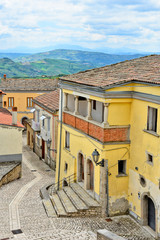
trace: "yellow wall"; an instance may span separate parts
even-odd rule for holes
[[[159,104],[151,103],[139,100],[133,100],[132,106],[131,121],[131,152],[130,173],[129,196],[130,201],[131,205],[131,210],[135,212],[139,216],[141,217],[141,202],[138,196],[138,192],[142,197],[145,192],[150,192],[150,196],[158,203],[159,195],[159,177],[160,167],[159,163],[160,159],[160,152],[159,137],[142,130],[147,129],[147,116],[148,106],[153,107],[158,109],[157,132],[158,136],[160,133],[160,123],[159,121],[160,117]],[[147,152],[153,155],[153,164],[148,163],[147,158]],[[146,179],[146,187],[141,186],[140,181],[140,174]],[[159,90],[160,95],[160,90],[157,86],[155,93]],[[135,170],[135,167],[138,167],[138,170]],[[150,90],[147,88],[147,93]],[[152,90],[152,94],[154,93]],[[151,93],[151,88],[150,91]]]
[[[3,104],[5,100],[7,104],[6,108],[10,111],[12,110],[12,108],[8,108],[8,97],[14,97],[14,106],[17,107],[17,111],[18,113],[17,115],[18,121],[22,122],[21,121],[23,117],[25,117],[29,118],[33,118],[33,113],[30,112],[31,108],[27,108],[27,97],[32,97],[34,98],[38,96],[43,93],[29,92],[6,92],[5,91],[6,95],[4,95],[3,100]]]
[[[29,124],[27,122],[27,145],[29,145],[32,150],[33,148],[33,130]]]

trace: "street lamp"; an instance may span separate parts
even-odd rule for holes
[[[53,151],[53,152],[57,153],[57,150],[55,149],[50,149],[51,144],[51,140],[48,139],[47,142],[47,147],[49,151]]]
[[[99,153],[96,149],[95,149],[92,154],[93,160],[94,161],[96,165],[98,165],[102,167],[104,167],[104,159],[102,159],[102,160],[98,162],[100,154]]]

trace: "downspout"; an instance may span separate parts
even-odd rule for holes
[[[106,210],[106,216],[109,217],[109,189],[108,182],[109,184],[108,177],[108,161],[106,161],[106,193],[107,197]]]
[[[58,174],[58,191],[59,189],[59,185],[60,177],[60,173],[61,159],[61,149],[62,135],[62,112],[63,98],[63,92],[61,87],[60,90],[60,97],[61,95],[60,100],[60,120],[59,118],[60,122],[60,132],[59,147],[59,159]]]

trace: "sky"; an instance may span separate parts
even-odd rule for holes
[[[149,52],[160,52],[160,0],[75,0],[0,0],[0,52],[34,52],[47,51],[59,48],[66,48],[87,50],[109,52]]]

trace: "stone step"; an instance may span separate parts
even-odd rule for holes
[[[54,217],[52,218],[57,217],[57,215],[53,206],[50,200],[51,199],[43,199],[42,202],[46,212],[49,218],[50,217]]]
[[[84,202],[88,207],[100,207],[100,204],[89,195],[79,184],[75,183],[71,183],[70,185],[73,190]]]
[[[71,187],[64,187],[63,189],[64,191],[72,202],[76,208],[76,209],[80,211],[87,210],[88,208],[86,205],[78,196],[72,189]]]
[[[59,217],[66,217],[67,215],[67,214],[60,200],[58,195],[57,194],[53,194],[50,198],[57,214]]]
[[[63,190],[59,190],[58,192],[57,190],[57,193],[62,203],[64,208],[65,208],[65,211],[69,214],[73,213],[77,213],[77,210],[67,195]]]

